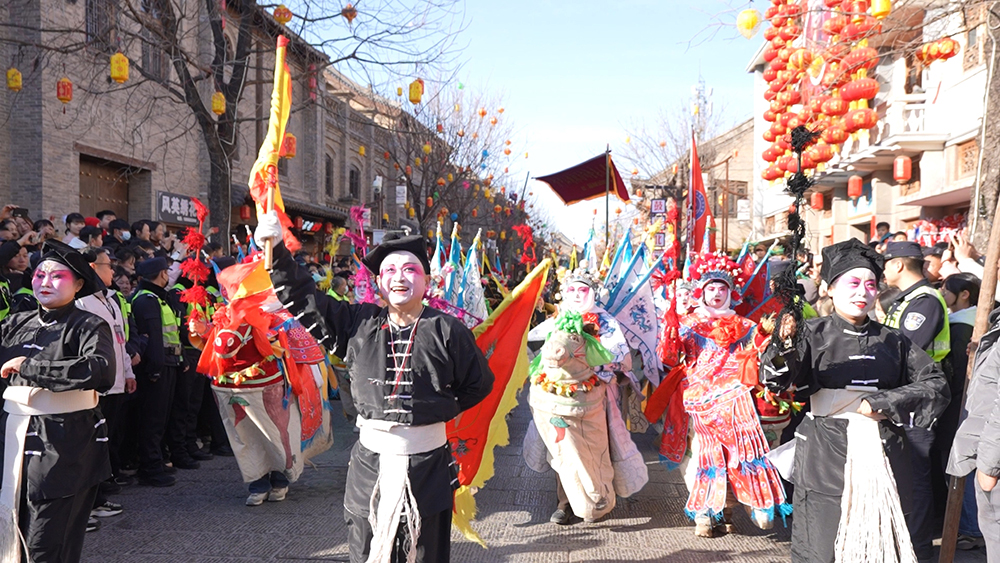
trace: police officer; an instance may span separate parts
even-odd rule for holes
[[[925,350],[935,362],[942,363],[950,353],[950,333],[946,304],[943,297],[924,277],[924,253],[917,243],[910,241],[894,241],[887,243],[885,253],[885,282],[901,291],[886,311],[885,325],[899,330],[911,340],[915,346]],[[911,444],[911,459],[913,475],[912,512],[908,515],[907,522],[916,555],[920,561],[932,558],[932,539],[934,535],[934,506],[931,459],[941,459],[931,452],[934,444],[934,430],[914,426],[906,428],[907,436]],[[946,362],[942,367],[947,379],[952,376]]]
[[[213,459],[213,455],[200,449],[197,443],[197,432],[198,416],[209,378],[197,373],[196,368],[201,354],[200,350],[192,345],[188,339],[186,319],[196,312],[196,306],[201,317],[209,320],[214,313],[214,308],[210,303],[206,310],[193,304],[186,304],[185,316],[181,323],[181,342],[183,347],[184,367],[178,374],[167,432],[167,437],[172,465],[180,469],[196,469],[200,466],[199,461]],[[181,292],[194,285],[187,279],[180,279],[170,290],[169,294],[179,302]]]
[[[182,350],[180,337],[181,311],[165,289],[168,283],[168,262],[163,256],[144,260],[136,265],[136,272],[140,279],[137,291],[133,297],[131,304],[137,332],[147,340],[141,361],[135,368],[138,391],[140,425],[139,432],[139,484],[161,487],[174,485],[176,481],[165,465],[161,446],[170,413],[177,376],[182,367]]]

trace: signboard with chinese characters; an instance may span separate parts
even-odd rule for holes
[[[667,237],[666,233],[660,232],[655,234],[654,239],[654,247],[657,249],[662,249],[666,247]]]
[[[737,200],[737,221],[750,221],[750,200],[746,198],[742,198]]]
[[[396,188],[396,194],[395,203],[398,205],[404,205],[407,200],[407,185],[397,185]]]
[[[192,197],[168,192],[158,191],[157,196],[156,216],[158,221],[173,225],[190,225],[194,226],[198,225],[197,213],[195,206],[192,201]]]
[[[371,225],[372,210],[369,208],[364,208],[362,213],[363,227],[366,228],[370,227]]]
[[[651,214],[657,215],[666,213],[666,199],[651,199],[650,204]]]

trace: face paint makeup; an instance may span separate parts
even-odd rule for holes
[[[874,304],[878,290],[878,284],[874,272],[865,268],[854,268],[839,276],[830,290],[835,310],[843,317],[855,323],[862,323]]]
[[[580,282],[572,282],[568,284],[563,293],[563,305],[566,309],[582,313],[590,312],[593,308],[595,304],[596,296],[592,288],[587,284]]]
[[[713,281],[705,285],[702,291],[702,302],[708,309],[715,310],[728,310],[731,296],[728,284],[718,281]]]
[[[378,278],[378,286],[389,305],[397,307],[403,307],[411,303],[414,299],[422,301],[426,288],[426,277],[421,262],[413,253],[403,251],[389,253],[382,261]]]
[[[35,298],[43,308],[54,309],[67,305],[73,301],[77,292],[83,284],[67,266],[51,260],[45,260],[37,267],[32,278],[32,286]]]

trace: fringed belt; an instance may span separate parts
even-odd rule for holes
[[[359,418],[361,445],[379,454],[379,473],[371,496],[369,522],[373,530],[370,553],[366,563],[391,563],[397,530],[404,515],[408,535],[406,563],[415,563],[417,554],[417,544],[420,533],[421,519],[408,475],[409,456],[434,450],[448,443],[446,427],[444,422],[422,426],[407,426]]]
[[[4,391],[3,396],[5,400],[4,409],[9,414],[6,425],[3,464],[3,483],[0,491],[0,561],[16,563],[21,560],[20,537],[18,513],[25,441],[31,416],[69,413],[95,408],[98,404],[98,393],[93,390],[81,390],[54,392],[45,389],[23,386],[11,386]]]

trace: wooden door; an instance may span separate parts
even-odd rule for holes
[[[86,217],[93,217],[99,211],[108,209],[114,211],[118,219],[128,220],[129,178],[129,167],[125,165],[81,156],[80,161],[80,190],[79,211]]]

